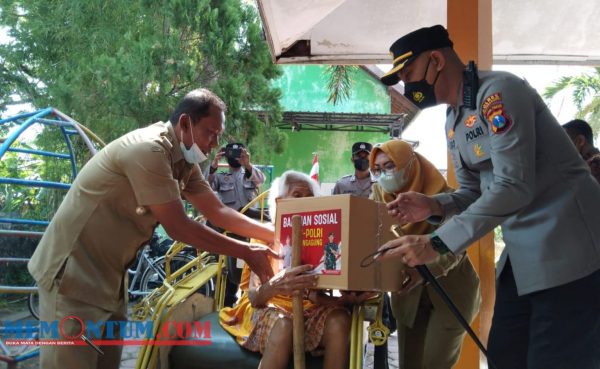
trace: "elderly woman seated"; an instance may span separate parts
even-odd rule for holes
[[[285,269],[263,284],[245,265],[241,279],[240,288],[243,294],[234,307],[222,309],[219,315],[221,324],[226,331],[233,335],[241,346],[251,351],[260,352],[262,356],[259,368],[264,369],[286,368],[292,352],[292,291],[305,290],[316,284],[316,275],[304,274],[313,268],[310,264]],[[349,335],[350,331],[350,315],[343,305],[346,301],[342,299],[328,299],[313,291],[304,302],[305,334],[305,350],[315,355],[324,355],[323,367],[329,369],[346,368],[348,364]],[[269,209],[272,219],[275,219],[276,200],[282,198],[295,198],[319,196],[319,186],[306,174],[294,171],[287,171],[273,182],[269,199]]]

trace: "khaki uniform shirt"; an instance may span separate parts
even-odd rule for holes
[[[480,86],[476,99],[476,108],[472,110],[462,105],[449,110],[445,128],[448,144],[460,189],[452,193],[435,195],[443,208],[447,221],[435,232],[456,255],[497,226],[501,224],[506,247],[497,268],[498,276],[509,256],[512,266],[519,295],[554,287],[585,277],[600,268],[600,186],[594,179],[569,138],[535,90],[524,81],[507,72],[481,72]]]
[[[340,194],[352,194],[356,196],[367,198],[371,195],[371,190],[372,184],[377,182],[370,176],[362,179],[357,179],[355,175],[353,174],[344,176],[337,181],[332,192],[333,195]]]
[[[265,182],[265,175],[257,168],[253,165],[250,177],[246,177],[246,172],[244,168],[240,168],[240,170],[235,171],[230,168],[228,172],[219,172],[214,174],[210,181],[211,186],[218,194],[222,202],[227,206],[236,210],[241,209],[258,196],[258,187]]]
[[[137,251],[151,236],[157,220],[145,206],[166,203],[180,199],[183,193],[201,193],[211,190],[196,165],[190,165],[184,161],[172,124],[160,122],[144,128],[133,131],[112,142],[93,157],[83,168],[75,180],[44,234],[28,265],[28,269],[41,287],[50,290],[56,277],[60,277],[58,293],[109,310],[115,309],[123,297],[124,276],[128,265],[134,260]]]

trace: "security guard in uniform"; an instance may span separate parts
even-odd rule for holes
[[[417,30],[400,38],[390,48],[393,58],[393,69],[381,78],[388,86],[403,81],[406,97],[422,109],[442,103],[449,104],[445,133],[460,187],[455,192],[428,196],[412,192],[402,194],[388,205],[389,212],[403,224],[426,220],[444,222],[435,232],[428,235],[408,235],[389,242],[381,248],[393,247],[379,259],[398,258],[410,266],[428,263],[449,252],[457,254],[500,224],[506,246],[498,264],[495,308],[487,353],[498,369],[562,369],[567,368],[590,369],[600,367],[600,292],[600,186],[592,177],[570,140],[535,90],[520,78],[505,72],[477,72],[473,62],[466,67],[453,49],[446,29],[440,25]]]
[[[372,147],[371,143],[363,142],[357,142],[352,145],[352,153],[351,160],[353,163],[355,170],[354,174],[344,176],[337,181],[331,194],[352,194],[356,196],[367,198],[371,195],[371,185],[375,182],[371,177],[369,170],[369,157]]]
[[[240,210],[255,198],[258,194],[258,189],[265,181],[265,176],[260,170],[251,164],[250,159],[250,155],[243,144],[239,143],[230,143],[217,153],[210,168],[210,173],[208,180],[212,187],[218,194],[224,204],[236,210]],[[223,156],[227,160],[229,168],[228,172],[217,172],[218,164]]]
[[[268,247],[250,244],[228,238],[187,217],[182,202],[183,197],[215,224],[244,235],[271,242],[275,236],[272,228],[254,221],[223,205],[215,195],[202,175],[198,164],[206,159],[206,154],[217,145],[224,128],[224,114],[226,107],[221,99],[208,90],[198,89],[187,94],[179,103],[167,122],[160,122],[131,132],[112,142],[91,158],[80,171],[40,241],[27,267],[39,286],[41,321],[60,322],[61,333],[66,337],[77,337],[83,328],[77,319],[66,319],[72,315],[83,321],[93,321],[99,325],[106,321],[127,321],[127,300],[126,271],[140,247],[148,242],[157,223],[161,224],[171,238],[208,251],[243,257],[265,282],[272,274],[268,255],[276,255]],[[90,368],[119,369],[122,347],[117,345],[102,346],[104,356],[87,346],[59,346],[41,345],[40,367],[45,369],[66,368]],[[88,337],[94,339],[120,338],[117,324],[116,332],[108,332],[105,325],[100,337]],[[41,332],[42,339],[62,339],[62,337],[47,337],[48,332]]]

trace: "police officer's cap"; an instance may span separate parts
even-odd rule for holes
[[[431,27],[422,28],[412,32],[400,38],[393,43],[390,48],[390,54],[393,59],[393,68],[383,76],[381,77],[381,81],[385,84],[389,86],[399,83],[399,78],[397,74],[402,68],[412,62],[421,52],[448,47],[452,47],[453,44],[449,37],[447,30],[442,25],[436,25]]]
[[[372,149],[372,145],[370,143],[364,142],[357,142],[352,145],[352,155],[354,155],[362,151],[364,151],[368,153],[370,153]]]

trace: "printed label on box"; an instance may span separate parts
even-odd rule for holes
[[[341,217],[341,209],[331,209],[319,211],[281,214],[281,230],[279,239],[284,257],[281,264],[281,269],[291,267],[292,215],[300,215],[302,219],[302,243],[301,264],[312,264],[315,268],[313,272],[320,274],[340,275],[342,262]]]

